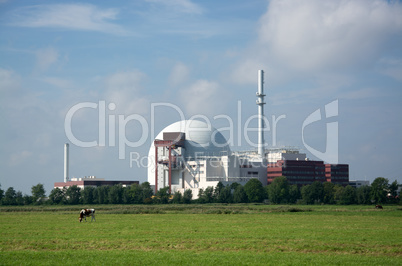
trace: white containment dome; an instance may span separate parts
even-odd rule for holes
[[[164,133],[184,133],[185,140],[184,141],[184,152],[183,156],[185,160],[190,158],[195,159],[204,156],[220,156],[230,154],[230,148],[224,136],[216,129],[209,124],[205,122],[197,120],[181,120],[183,121],[176,122],[166,127],[156,136],[155,140],[164,140]],[[155,185],[155,146],[153,141],[148,154],[148,181],[151,185]]]

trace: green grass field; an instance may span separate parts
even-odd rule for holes
[[[96,222],[78,223],[79,206],[54,207],[50,206],[28,207],[0,207],[0,265],[22,265],[86,264],[178,264],[213,265],[217,264],[232,265],[275,265],[280,264],[331,265],[402,265],[402,208],[397,206],[386,206],[384,210],[376,210],[371,206],[287,206],[253,205],[177,205],[155,206],[137,205],[122,206],[105,205],[96,207]]]

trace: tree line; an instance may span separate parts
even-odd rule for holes
[[[198,191],[198,199],[193,200],[192,190],[188,189],[183,193],[177,192],[170,194],[168,187],[162,188],[154,193],[149,183],[135,184],[125,187],[121,185],[80,188],[76,186],[61,189],[54,188],[47,198],[43,184],[37,184],[31,188],[32,195],[25,195],[11,187],[4,191],[0,188],[0,204],[5,205],[28,205],[51,204],[71,205],[86,204],[165,204],[172,203],[176,204],[203,203],[238,203],[265,202],[273,204],[339,204],[343,205],[358,204],[368,204],[399,203],[398,186],[397,180],[390,184],[388,179],[381,177],[376,178],[370,186],[363,186],[356,189],[349,185],[345,187],[326,182],[322,183],[317,181],[305,186],[290,185],[286,177],[276,177],[272,183],[264,187],[258,179],[252,179],[243,186],[237,183],[225,186],[220,182],[214,187],[208,187]]]

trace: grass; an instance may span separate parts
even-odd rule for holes
[[[45,206],[26,208],[0,208],[0,265],[23,264],[81,264],[85,261],[98,264],[193,264],[200,265],[223,264],[227,265],[306,264],[360,264],[369,265],[402,264],[402,211],[395,206],[388,206],[383,210],[376,210],[371,206],[291,206],[259,205],[171,205],[159,206],[115,205],[94,206],[97,210],[96,222],[78,223],[78,212],[80,208],[69,206]]]

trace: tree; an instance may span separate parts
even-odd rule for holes
[[[65,199],[67,203],[68,204],[72,205],[76,205],[80,203],[80,188],[75,185],[68,187],[65,194]]]
[[[357,203],[360,204],[371,204],[371,187],[369,186],[362,186],[358,188],[357,187],[356,193]]]
[[[114,204],[121,204],[122,202],[123,188],[121,184],[117,184],[115,185],[114,185],[110,188],[108,196],[109,196],[109,203]]]
[[[345,188],[343,186],[337,185],[334,188],[335,192],[334,193],[334,199],[337,204],[341,204],[342,198],[342,196],[344,192]]]
[[[323,201],[326,204],[334,204],[335,202],[335,197],[334,199],[335,191],[335,186],[333,183],[329,182],[324,182],[323,185],[324,194]]]
[[[169,187],[163,187],[165,188],[160,188],[156,194],[156,203],[165,204],[167,204],[169,201],[170,194],[169,191]]]
[[[324,196],[324,188],[323,183],[319,182],[320,181],[316,181],[312,183],[311,187],[313,194],[314,200],[316,203],[320,203],[323,202]]]
[[[17,191],[16,194],[16,204],[19,205],[24,205],[24,201],[22,192],[21,191]]]
[[[314,202],[314,200],[312,196],[312,190],[310,189],[311,185],[305,185],[301,187],[301,193],[302,199],[305,204],[313,204]]]
[[[0,204],[4,196],[4,192],[1,188],[1,183],[0,186]]]
[[[273,181],[268,187],[268,197],[272,203],[278,204],[281,203],[285,203],[288,201],[289,193],[289,186],[288,181],[286,177],[280,176],[281,177],[276,177]]]
[[[126,204],[130,204],[134,203],[133,201],[133,197],[131,197],[131,195],[130,190],[131,186],[127,187],[123,187],[122,203]]]
[[[108,199],[109,193],[109,186],[100,186],[96,188],[93,193],[94,195],[94,203],[99,204],[107,204],[109,203]]]
[[[290,185],[289,188],[289,197],[288,201],[289,203],[293,203],[293,204],[297,202],[297,200],[301,198],[300,191],[297,185]]]
[[[227,186],[222,189],[221,190],[218,197],[218,202],[223,203],[232,203],[233,201],[233,196],[232,198],[231,190],[230,186]]]
[[[183,197],[182,199],[183,203],[187,204],[191,203],[192,197],[193,197],[192,192],[192,190],[190,189],[186,189],[184,192]]]
[[[33,186],[31,187],[31,191],[34,203],[41,203],[42,199],[46,197],[45,192],[46,194],[45,188],[44,190],[44,185],[39,183],[35,186]]]
[[[233,199],[235,203],[247,203],[248,199],[248,198],[243,186],[239,185],[238,185],[234,191],[233,195]]]
[[[81,195],[83,204],[93,204],[94,202],[94,193],[95,187],[90,186],[86,187],[81,191]]]
[[[324,191],[324,187],[322,183],[318,181],[314,181],[311,185],[307,185],[302,187],[301,192],[302,198],[305,204],[312,204],[319,203],[323,202]]]
[[[254,179],[249,180],[244,187],[245,191],[247,195],[249,203],[250,202],[262,202],[264,199],[266,195],[265,191],[261,182],[257,179],[253,178]]]
[[[343,189],[341,194],[340,195],[340,199],[339,203],[345,205],[350,205],[356,203],[356,192],[355,188],[349,185]]]
[[[388,201],[391,203],[397,203],[399,201],[398,192],[398,184],[396,179],[395,181],[390,184],[389,187],[389,192]]]
[[[210,186],[206,188],[203,192],[202,197],[202,201],[206,203],[212,203],[213,201],[213,196],[214,188]]]
[[[153,191],[151,187],[149,182],[145,182],[141,184],[142,194],[142,201],[143,203],[146,199],[150,199],[153,195]]]
[[[388,179],[381,177],[377,177],[373,182],[371,185],[372,190],[371,191],[372,200],[376,203],[385,203],[387,198],[388,184]]]
[[[224,188],[224,186],[222,182],[220,181],[219,181],[216,186],[214,191],[214,195],[213,195],[215,200],[218,201],[219,196],[221,192]]]
[[[389,187],[389,193],[390,193],[392,197],[396,197],[398,194],[398,184],[396,179],[395,181],[390,184]]]
[[[204,196],[204,191],[201,187],[198,191],[198,203],[205,203],[203,196]]]
[[[63,202],[64,196],[64,191],[58,188],[54,188],[51,192],[49,196],[49,199],[52,204],[59,204]]]
[[[177,204],[182,203],[182,194],[178,191],[176,191],[173,196],[172,203]]]
[[[240,184],[236,182],[235,182],[231,184],[230,187],[233,191],[234,190],[239,186],[240,186]]]
[[[142,186],[141,186],[137,184],[133,184],[129,187],[128,191],[131,203],[138,204],[144,203],[143,202],[145,198],[143,198],[143,191]]]
[[[13,187],[9,187],[6,191],[3,200],[3,204],[6,205],[16,205],[16,192]]]
[[[23,197],[23,204],[25,205],[29,205],[33,203],[33,197],[29,195],[26,195],[26,193]]]

